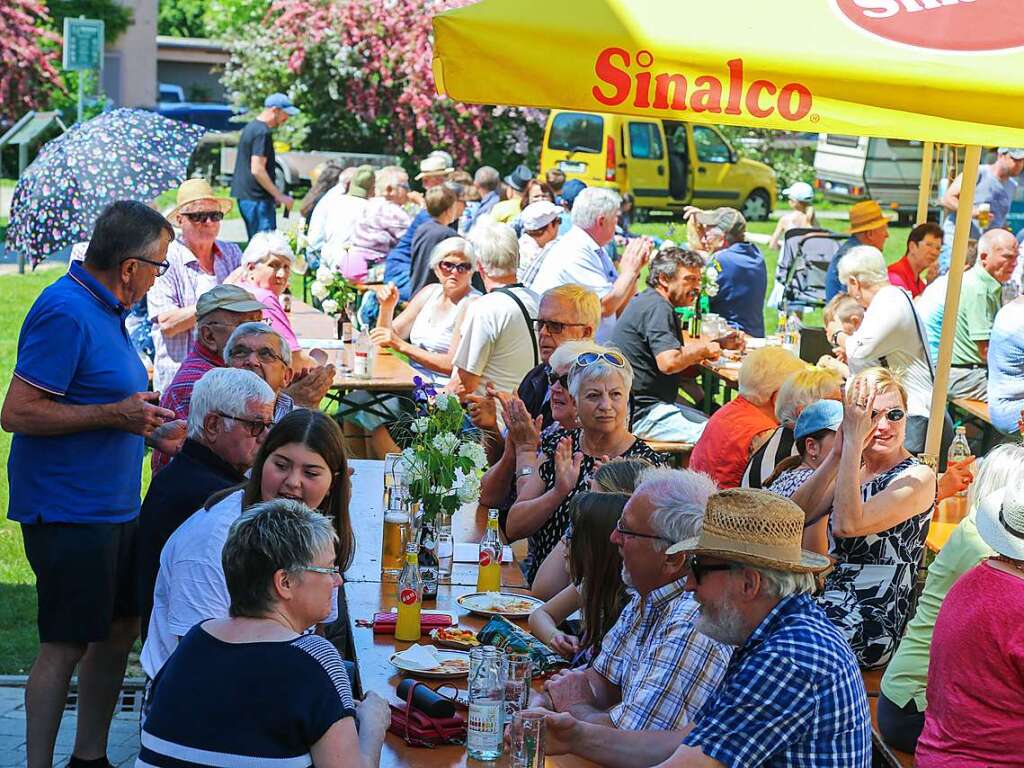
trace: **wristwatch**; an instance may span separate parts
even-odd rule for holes
[[[515,474],[517,480],[521,478],[532,476],[535,472],[535,468],[531,466],[518,468]]]

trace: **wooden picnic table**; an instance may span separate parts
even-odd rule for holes
[[[391,655],[408,647],[411,643],[396,641],[392,635],[374,633],[371,627],[356,626],[359,619],[371,620],[374,613],[390,610],[398,605],[395,582],[381,582],[379,563],[383,518],[382,505],[384,461],[354,460],[349,463],[354,468],[351,510],[356,539],[356,552],[352,566],[346,571],[344,588],[359,690],[372,691],[398,704],[395,688],[405,675],[390,663]],[[389,733],[385,740],[380,763],[381,768],[413,767],[458,768],[477,763],[468,759],[465,747],[454,745],[429,749],[408,746],[399,736]],[[440,585],[437,600],[428,602],[426,608],[449,611],[458,617],[459,625],[478,632],[488,620],[470,613],[456,603],[459,597],[476,591],[476,565],[456,564],[451,584]],[[478,542],[484,531],[487,517],[471,507],[463,507],[453,519],[453,537],[456,542]],[[526,593],[525,585],[515,562],[502,567],[503,591]],[[595,764],[580,758],[562,756],[547,758],[546,765],[552,768],[587,768]],[[467,684],[464,677],[448,681],[424,680],[434,688],[441,682],[452,682],[464,693]],[[499,760],[482,765],[505,768],[509,763],[507,751]],[[543,682],[535,679],[534,686],[538,690]],[[526,621],[516,621],[519,626],[526,628]],[[425,635],[420,642],[429,642]]]
[[[338,347],[324,350],[336,370],[329,397],[337,403],[337,416],[342,417],[358,411],[367,411],[391,420],[394,416],[382,408],[383,402],[394,393],[410,395],[415,387],[414,378],[420,375],[415,369],[388,349],[377,348],[371,358],[371,375],[367,378],[354,377],[344,361],[344,351]],[[337,320],[294,297],[289,317],[293,330],[300,341],[322,339],[337,342]],[[344,393],[361,390],[372,394],[367,400],[357,403],[343,399]]]

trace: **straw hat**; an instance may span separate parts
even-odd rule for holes
[[[730,489],[715,494],[708,500],[700,535],[672,545],[665,553],[690,552],[718,557],[722,559],[780,571],[804,573],[817,573],[828,569],[833,563],[828,557],[801,549],[805,515],[802,509],[790,500],[763,490],[755,489]]]
[[[432,154],[420,162],[419,168],[421,172],[413,178],[420,180],[426,177],[431,176],[446,175],[451,173],[455,170],[443,156]]]
[[[996,490],[984,499],[979,506],[976,515],[976,522],[978,533],[985,543],[999,554],[1014,560],[1024,560],[1024,487],[1019,483]]]
[[[217,205],[222,213],[226,213],[233,207],[233,201],[228,198],[217,196],[208,182],[204,179],[197,178],[185,180],[178,188],[175,207],[167,214],[167,218],[173,221],[183,207],[191,203],[202,200],[210,200]]]
[[[852,206],[849,213],[850,229],[850,234],[855,234],[872,230],[888,225],[888,220],[884,215],[878,202],[871,200],[867,200],[856,203]]]

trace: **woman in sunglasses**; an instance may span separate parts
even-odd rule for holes
[[[240,267],[243,253],[237,244],[218,239],[222,220],[234,203],[229,199],[217,196],[204,179],[189,179],[179,187],[175,206],[167,215],[167,219],[180,229],[180,234],[169,246],[167,254],[168,269],[158,277],[147,295],[148,316],[159,333],[152,334],[155,347],[153,387],[155,391],[165,391],[196,340],[196,304],[198,297],[217,285],[226,282]]]
[[[570,366],[566,381],[569,396],[575,402],[579,427],[575,429],[559,429],[541,439],[538,451],[529,446],[517,454],[517,500],[510,510],[505,529],[510,541],[527,537],[529,552],[523,567],[527,581],[532,583],[541,565],[560,541],[570,524],[569,505],[575,493],[587,489],[598,462],[621,456],[643,458],[655,464],[664,464],[663,458],[629,431],[629,397],[633,376],[629,361],[617,350],[592,343],[587,350],[580,352]],[[545,589],[544,599],[552,595]]]
[[[399,299],[399,289],[391,282],[377,290],[380,312],[376,326],[370,333],[371,340],[379,346],[393,349],[407,356],[411,365],[418,371],[423,379],[440,387],[446,384],[452,372],[452,363],[461,335],[462,324],[469,306],[481,294],[470,285],[476,262],[474,246],[462,237],[449,237],[434,247],[430,254],[430,265],[438,281],[419,290],[396,318],[395,312]],[[371,442],[378,457],[399,450],[387,427],[401,417],[409,402],[396,396],[385,401],[384,408],[394,415],[390,419],[365,411],[358,411],[345,417],[371,434]],[[364,393],[352,392],[345,399],[354,402],[368,396]]]
[[[337,563],[342,572],[347,568],[356,547],[349,515],[351,488],[343,435],[336,421],[320,411],[299,408],[282,419],[269,432],[258,453],[247,484],[216,494],[171,535],[161,554],[147,638],[142,651],[141,663],[147,676],[153,680],[186,632],[205,618],[227,618],[231,601],[223,571],[222,552],[230,527],[246,509],[255,504],[276,499],[293,499],[326,515],[337,535]],[[329,624],[338,618],[336,594],[331,613],[322,623]]]
[[[855,375],[848,385],[844,405],[844,416],[830,454],[791,498],[805,510],[808,523],[804,538],[804,548],[823,553],[827,552],[838,561],[834,570],[826,576],[824,590],[817,598],[830,619],[846,635],[863,669],[884,666],[893,654],[906,626],[936,494],[936,474],[904,448],[908,397],[902,385],[887,368],[874,367]]]

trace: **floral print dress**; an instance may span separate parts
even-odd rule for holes
[[[933,505],[912,517],[884,531],[864,536],[846,538],[829,536],[831,553],[837,561],[836,569],[827,575],[823,591],[817,599],[827,616],[846,636],[862,668],[876,668],[885,665],[891,658],[903,634],[909,616],[918,569],[921,563]],[[866,502],[920,462],[911,456],[861,486],[861,502]]]
[[[527,582],[531,584],[540,566],[571,525],[570,504],[577,492],[588,491],[597,458],[584,454],[577,482],[572,490],[543,525],[528,538],[528,554],[522,565],[523,572]],[[573,453],[580,452],[582,429],[572,429],[548,429],[541,436],[540,451],[545,458],[539,469],[539,474],[544,481],[547,489],[552,489],[555,481],[554,456],[559,441],[566,436],[571,437]],[[640,458],[659,466],[667,464],[666,458],[653,450],[642,440],[636,439],[632,445],[622,454],[621,458]]]

